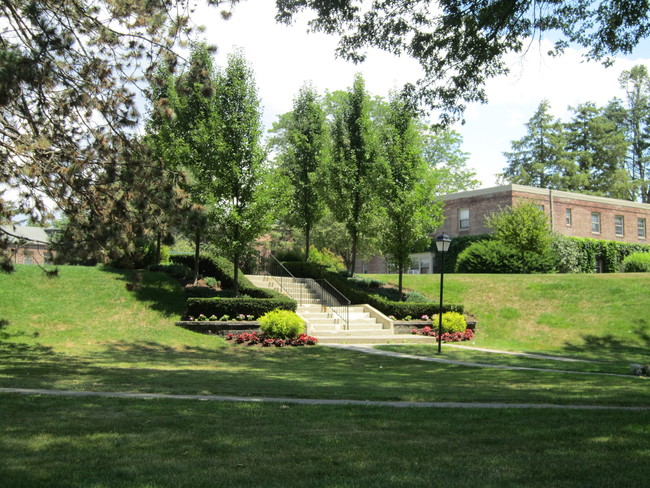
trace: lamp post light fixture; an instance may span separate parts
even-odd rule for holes
[[[444,267],[444,260],[445,254],[449,249],[451,242],[451,238],[444,233],[436,237],[436,247],[438,252],[441,256],[440,277],[440,301],[438,318],[439,316],[438,341],[438,354],[441,354],[442,334],[443,297],[443,289]]]

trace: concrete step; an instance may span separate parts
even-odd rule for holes
[[[331,344],[418,344],[423,344],[425,343],[436,344],[435,338],[428,336],[423,336],[404,334],[393,334],[391,335],[376,335],[346,336],[341,335],[333,336],[325,336],[321,337],[317,336],[319,343],[324,345]]]

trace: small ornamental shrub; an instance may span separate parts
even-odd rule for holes
[[[443,334],[446,333],[464,332],[467,328],[467,326],[465,318],[462,314],[454,312],[448,312],[442,314],[442,328]],[[439,323],[439,316],[434,316],[432,320],[432,324],[436,327]]]
[[[648,364],[644,365],[640,364],[632,364],[631,363],[630,368],[631,373],[637,376],[650,376],[650,365]]]
[[[220,285],[220,283],[216,278],[212,277],[205,277],[204,280],[206,284],[210,287],[219,287]]]
[[[623,272],[650,272],[650,253],[646,252],[636,252],[629,255],[623,260],[622,264],[622,268]]]
[[[406,300],[404,300],[408,303],[423,303],[428,302],[431,300],[430,299],[418,292],[414,291],[411,292],[409,292],[406,296]]]
[[[305,323],[296,313],[290,311],[278,309],[267,313],[258,319],[261,328],[268,337],[279,339],[292,339],[297,337],[304,332]]]

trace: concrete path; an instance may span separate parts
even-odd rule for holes
[[[566,374],[591,375],[595,375],[621,377],[635,379],[636,376],[629,374],[603,373],[595,372],[585,372],[565,370],[504,365],[499,365],[447,359],[443,357],[433,357],[423,356],[380,350],[371,345],[352,344],[348,345],[340,344],[324,344],[323,346],[343,349],[382,356],[402,358],[423,361],[473,367],[512,370],[529,371],[546,372]],[[533,355],[522,353],[511,353],[509,354],[548,359],[557,359],[557,357]],[[483,350],[486,351],[495,352],[490,350]],[[566,361],[570,358],[564,358]]]
[[[353,406],[407,408],[446,408],[523,409],[549,409],[582,410],[650,411],[650,407],[597,406],[581,405],[485,403],[437,402],[370,401],[366,400],[282,398],[264,397],[249,397],[206,395],[182,395],[142,393],[109,392],[93,391],[76,391],[41,389],[17,388],[0,388],[0,393],[10,393],[32,395],[41,395],[75,397],[98,397],[138,399],[191,400],[227,402],[262,403],[280,403],[278,404]]]

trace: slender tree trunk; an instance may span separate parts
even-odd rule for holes
[[[234,285],[233,283],[234,296],[237,297],[239,296],[239,266],[238,266],[240,255],[239,257],[239,253],[235,253],[233,261],[234,261]]]
[[[351,277],[355,276],[354,275],[356,265],[357,245],[358,231],[355,229],[351,236],[352,238],[352,253],[349,271],[350,278]]]
[[[158,231],[157,234],[156,250],[155,257],[155,264],[160,264],[161,256],[161,231]]]
[[[398,289],[400,300],[400,301],[404,300],[403,293],[403,273],[404,267],[402,263],[401,262],[398,266]]]
[[[199,271],[200,249],[201,231],[197,230],[195,234],[195,245],[194,268],[194,285],[198,282]]]
[[[308,225],[305,228],[305,261],[309,261],[310,247],[310,237],[311,227],[312,226]]]

